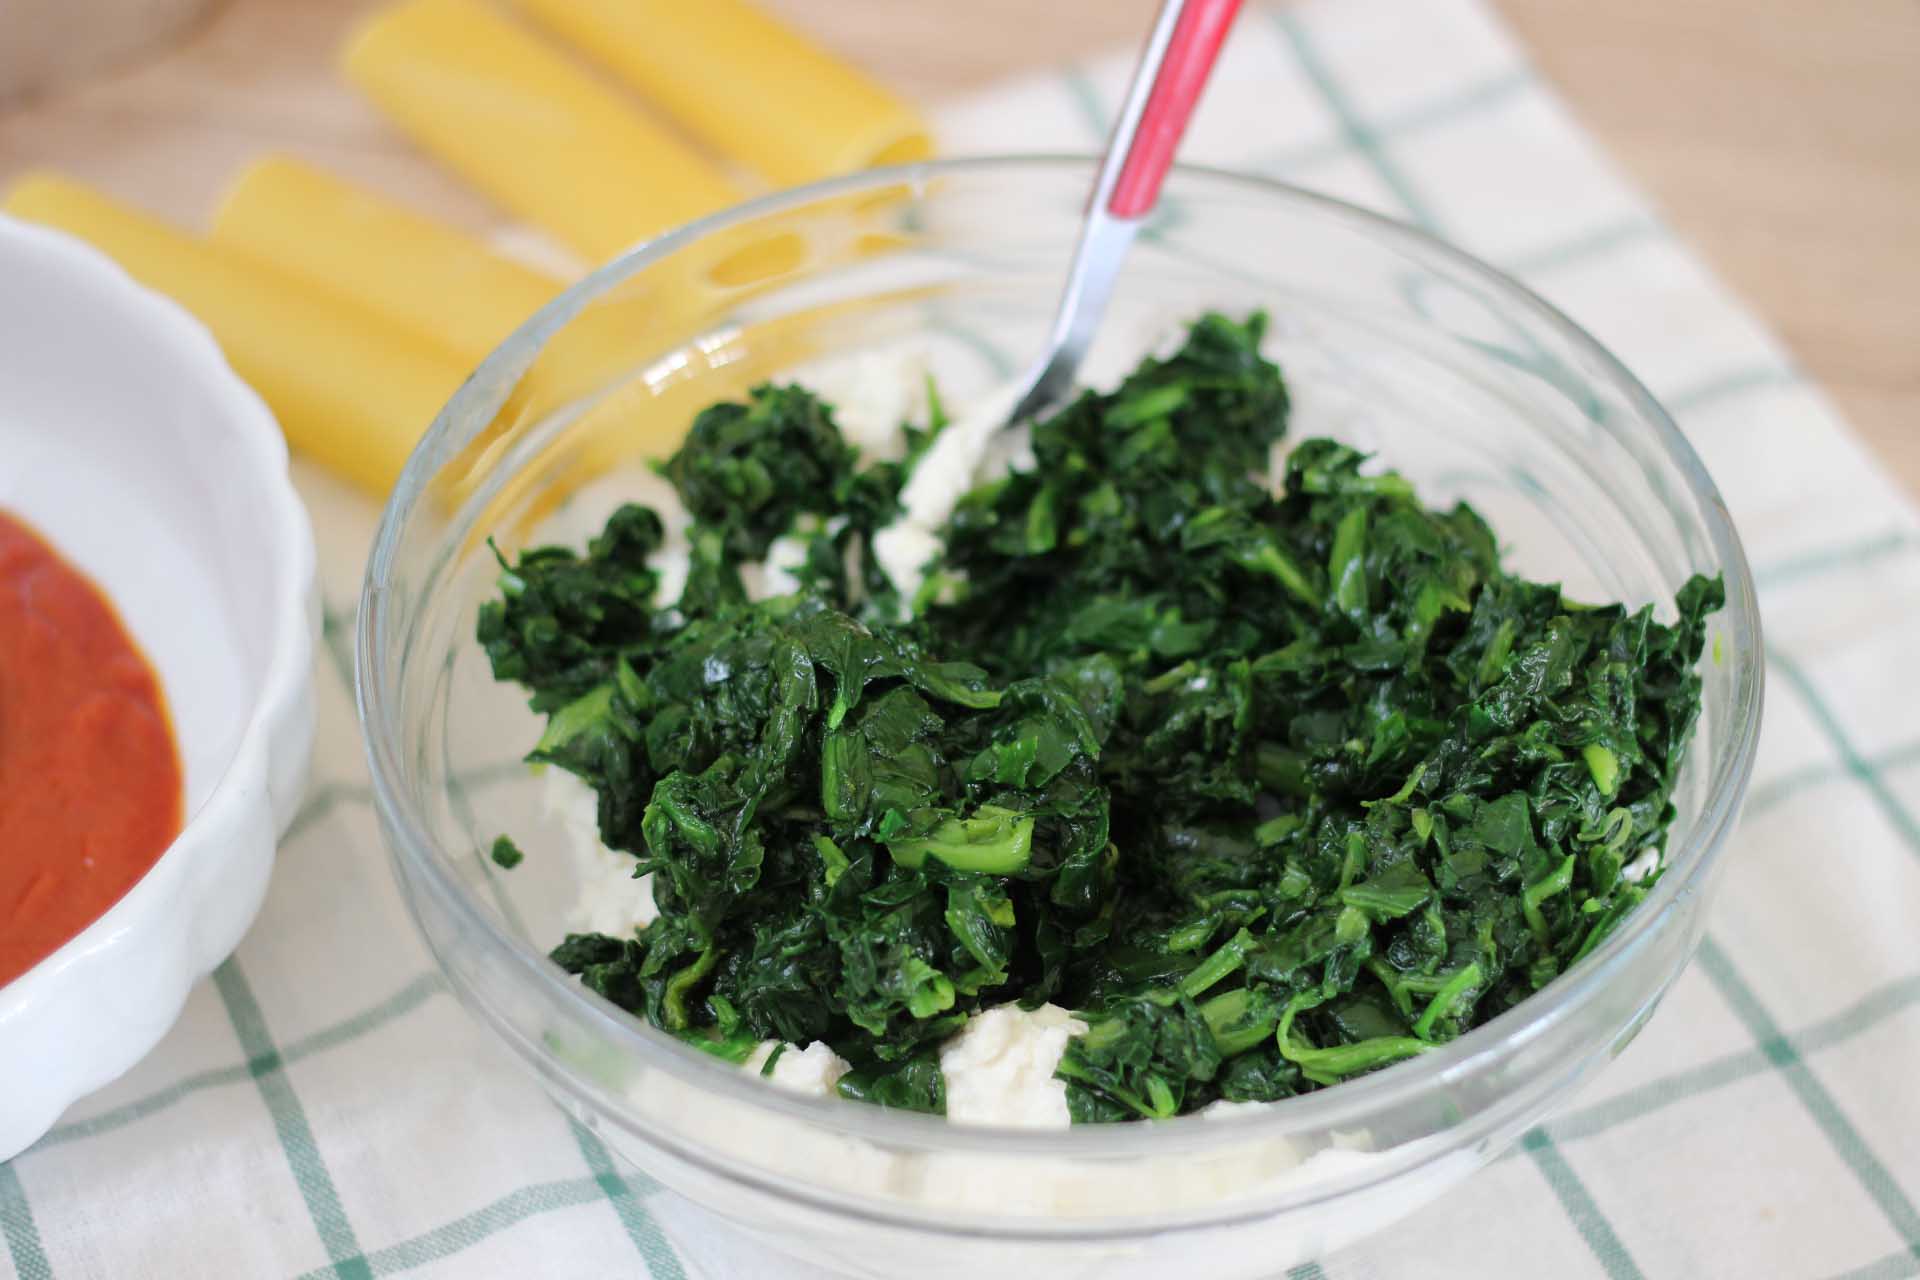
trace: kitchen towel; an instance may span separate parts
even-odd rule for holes
[[[1294,1269],[1294,1277],[1902,1277],[1920,1274],[1920,685],[1920,530],[1912,509],[1787,356],[1597,151],[1479,0],[1321,0],[1243,14],[1195,120],[1185,158],[1291,180],[1412,222],[1518,274],[1620,355],[1678,417],[1725,493],[1759,575],[1768,647],[1769,699],[1757,775],[1701,954],[1644,1033],[1573,1105],[1479,1175],[1372,1241]],[[757,1250],[616,1161],[595,1137],[566,1120],[449,997],[399,903],[370,807],[350,691],[350,621],[375,510],[305,466],[299,476],[319,533],[327,617],[316,780],[282,850],[268,904],[237,955],[197,988],[179,1025],[147,1062],[78,1106],[40,1144],[0,1169],[0,1272],[32,1280],[96,1277],[497,1276],[818,1277]],[[1132,51],[1008,85],[939,113],[945,152],[1096,150],[1126,82]]]

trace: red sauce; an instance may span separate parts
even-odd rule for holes
[[[104,595],[28,527],[0,511],[0,985],[14,979],[76,935],[122,897],[158,859],[179,831],[184,817],[182,772],[159,682]]]

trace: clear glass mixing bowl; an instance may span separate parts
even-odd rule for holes
[[[1638,913],[1542,994],[1439,1050],[1322,1092],[1237,1115],[1051,1132],[966,1129],[924,1116],[786,1094],[670,1039],[585,991],[547,960],[578,889],[541,781],[518,762],[540,731],[519,690],[493,682],[473,635],[476,608],[496,587],[488,535],[510,550],[559,526],[577,538],[651,457],[665,455],[703,405],[791,371],[884,395],[907,361],[925,365],[952,406],[989,392],[1040,349],[1092,173],[1089,160],[1033,158],[953,161],[875,172],[780,194],[704,220],[611,263],[544,310],[492,355],[431,426],[390,501],[368,569],[358,639],[360,707],[381,818],[415,919],[461,1001],[534,1069],[553,1097],[641,1170],[777,1248],[859,1275],[970,1279],[996,1267],[1023,1276],[1267,1276],[1386,1225],[1471,1173],[1559,1105],[1631,1040],[1693,952],[1753,758],[1761,701],[1761,645],[1750,572],[1719,495],[1674,423],[1633,377],[1577,327],[1510,279],[1417,232],[1334,201],[1270,182],[1189,168],[1171,176],[1161,216],[1135,249],[1094,352],[1090,381],[1113,377],[1204,309],[1271,312],[1270,348],[1296,393],[1295,437],[1326,432],[1376,451],[1436,501],[1467,498],[1491,519],[1519,568],[1587,598],[1666,602],[1693,571],[1724,574],[1729,604],[1713,625],[1703,716],[1678,796],[1666,873]],[[484,855],[497,833],[512,832],[530,856],[509,875]]]

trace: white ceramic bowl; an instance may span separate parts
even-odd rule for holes
[[[184,770],[187,825],[155,865],[118,903],[48,958],[0,990],[0,1161],[26,1149],[77,1098],[113,1080],[145,1055],[173,1024],[192,984],[229,955],[260,908],[277,843],[303,788],[313,739],[312,666],[318,616],[312,535],[306,514],[288,480],[286,445],[269,411],[228,367],[210,334],[176,305],[134,283],[107,258],[70,237],[0,216],[0,507],[26,521],[106,592],[157,672],[169,703]]]

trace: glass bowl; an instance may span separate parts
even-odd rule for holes
[[[1268,351],[1291,380],[1295,438],[1324,432],[1378,453],[1436,502],[1467,498],[1489,517],[1518,569],[1585,597],[1665,604],[1692,572],[1723,573],[1729,603],[1713,622],[1701,720],[1677,798],[1665,876],[1613,936],[1539,995],[1440,1049],[1328,1090],[1228,1115],[1042,1132],[961,1128],[937,1118],[785,1093],[678,1043],[586,991],[547,960],[579,887],[544,782],[519,761],[540,733],[519,689],[493,682],[472,630],[498,572],[487,538],[510,550],[547,535],[580,540],[620,497],[646,492],[645,460],[671,451],[697,409],[769,377],[796,374],[884,415],[910,369],[931,371],[949,407],[986,395],[1041,349],[1093,169],[1084,158],[958,160],[871,172],[765,198],[662,237],[600,270],[537,315],[483,364],[430,428],[389,502],[368,569],[358,634],[359,700],[379,811],[414,918],[462,1002],[532,1068],[552,1096],[636,1167],[776,1248],[858,1276],[968,1277],[997,1266],[1022,1276],[1268,1276],[1383,1227],[1467,1176],[1555,1109],[1631,1040],[1694,951],[1753,758],[1761,704],[1761,645],[1751,577],[1724,505],[1687,441],[1646,390],[1590,337],[1511,279],[1418,232],[1310,192],[1217,171],[1176,170],[1157,218],[1135,249],[1091,357],[1089,382],[1110,380],[1205,309],[1270,312]],[[512,832],[529,856],[509,875],[484,853],[499,832]]]

